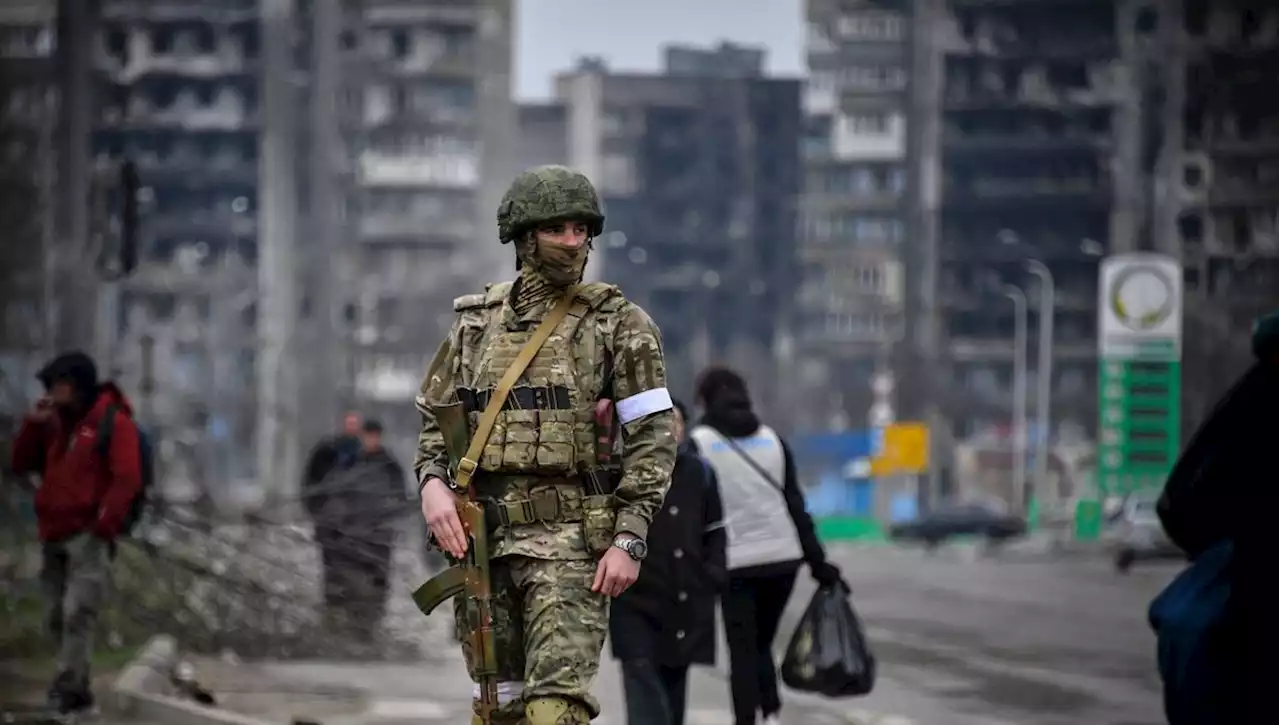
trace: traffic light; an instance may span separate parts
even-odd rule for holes
[[[131,275],[138,265],[139,259],[139,198],[140,182],[136,165],[131,161],[125,160],[120,167],[119,192],[120,245],[119,249],[120,275],[125,276]]]

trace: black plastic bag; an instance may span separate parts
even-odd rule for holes
[[[829,697],[856,697],[871,693],[875,683],[876,663],[861,625],[849,601],[849,591],[841,584],[822,587],[816,592],[790,640],[781,668],[781,675],[785,684],[795,690],[820,694]]]

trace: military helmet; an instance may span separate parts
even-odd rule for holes
[[[526,170],[517,176],[504,195],[498,209],[497,218],[500,241],[505,244],[538,225],[558,220],[580,220],[589,224],[591,237],[601,235],[605,216],[601,212],[599,198],[593,186],[584,174],[564,166],[547,165]]]

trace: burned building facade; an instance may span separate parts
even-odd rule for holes
[[[800,128],[800,81],[762,77],[762,52],[726,45],[714,50],[668,48],[666,73],[649,75],[611,73],[599,65],[586,65],[557,79],[557,94],[566,108],[569,162],[595,180],[605,202],[608,218],[606,238],[599,240],[591,274],[620,285],[628,295],[646,308],[662,328],[672,390],[688,397],[698,369],[713,361],[739,366],[767,394],[763,381],[775,377],[774,348],[787,321],[798,282],[795,255],[796,216],[801,174],[797,144]]]
[[[510,98],[512,12],[510,0],[478,0],[462,3],[386,1],[364,3],[363,70],[353,77],[358,108],[354,130],[355,232],[355,370],[358,407],[387,421],[389,431],[414,431],[417,424],[411,403],[427,362],[452,321],[452,299],[511,273],[496,240],[493,215],[512,167],[507,145],[515,129],[514,106]],[[412,440],[397,441],[403,450],[411,449]]]
[[[1183,372],[1183,433],[1186,437],[1249,357],[1245,341],[1254,318],[1277,307],[1277,208],[1278,128],[1277,117],[1277,13],[1275,5],[1251,1],[1221,2],[1186,0],[1159,6],[1157,15],[1145,19],[1161,49],[1159,65],[1169,77],[1167,143],[1178,150],[1170,165],[1169,193],[1165,195],[1160,235],[1176,239],[1185,272],[1186,308]]]
[[[1108,254],[1151,250],[1180,257],[1186,269],[1188,349],[1204,342],[1191,331],[1207,314],[1222,331],[1275,304],[1276,110],[1269,90],[1275,83],[1275,8],[1250,3],[1087,1],[997,2],[926,0],[917,4],[913,35],[913,209],[908,258],[908,334],[912,355],[905,373],[920,384],[903,384],[908,409],[937,423],[941,439],[1006,434],[1012,414],[1014,305],[1002,294],[1008,284],[1021,287],[1029,302],[1029,389],[1037,388],[1036,336],[1045,314],[1055,320],[1050,431],[1028,431],[1058,440],[1091,438],[1096,425],[1098,262]],[[1051,275],[1057,294],[1053,310],[1040,310],[1035,262]]]
[[[1029,339],[1034,339],[1040,322],[1035,285],[1028,285],[1027,259],[1037,260],[1048,268],[1057,288],[1054,400],[1055,418],[1087,430],[1093,419],[1097,262],[1104,253],[1138,248],[1137,207],[1129,200],[1139,186],[1127,155],[1138,148],[1138,98],[1122,52],[1116,2],[983,3],[958,1],[920,3],[916,36],[919,186],[920,210],[914,237],[912,281],[925,287],[916,308],[917,343],[925,345],[925,365],[911,372],[929,382],[927,398],[956,439],[1008,430],[1013,405],[1015,307],[1001,293],[1008,283],[1026,288],[1032,304]]]
[[[803,279],[792,328],[798,423],[806,429],[886,424],[895,417],[891,403],[874,401],[873,377],[892,385],[890,370],[903,329],[901,252],[905,241],[907,195],[911,3],[880,0],[809,0],[805,3],[809,76],[806,83],[802,149],[805,174],[798,252]]]
[[[7,392],[0,393],[0,411],[16,416],[27,402],[14,394],[35,383],[34,374],[57,346],[54,334],[59,324],[55,316],[52,245],[57,199],[53,186],[56,158],[54,152],[57,136],[55,56],[56,26],[52,3],[29,0],[0,6],[0,135],[0,223],[7,232],[0,254],[0,312],[4,332],[0,332],[0,364],[9,383]]]
[[[264,123],[261,100],[261,33],[257,3],[247,0],[217,4],[103,1],[93,27],[91,87],[93,168],[101,175],[127,158],[136,164],[141,182],[139,197],[147,216],[137,274],[102,287],[100,327],[107,337],[104,366],[117,371],[126,388],[140,395],[140,414],[164,433],[178,452],[167,462],[175,479],[252,479],[256,465],[252,456],[235,452],[253,450],[258,416],[255,367],[259,240],[259,139]]]
[[[446,324],[451,299],[493,275],[487,251],[478,244],[478,225],[497,204],[509,131],[510,4],[507,0],[330,2],[101,0],[92,21],[93,162],[102,169],[130,158],[142,174],[143,256],[135,276],[104,285],[102,317],[113,367],[131,390],[155,390],[146,402],[157,426],[179,447],[189,441],[191,478],[266,482],[282,494],[295,482],[302,447],[334,429],[342,409],[355,408],[384,419],[390,431],[413,430],[411,397]],[[286,36],[294,43],[263,43],[263,38]]]

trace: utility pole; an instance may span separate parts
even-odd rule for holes
[[[945,78],[942,54],[936,30],[947,14],[944,0],[919,0],[911,5],[911,69],[909,95],[907,160],[911,169],[908,175],[908,241],[902,255],[904,266],[904,340],[901,349],[899,412],[904,419],[927,422],[930,430],[929,470],[921,479],[917,495],[920,508],[926,511],[944,497],[944,468],[950,467],[953,444],[946,400],[948,394],[945,343],[941,328],[937,294],[939,270],[939,213],[941,206],[941,102]]]
[[[1039,279],[1040,288],[1037,392],[1036,415],[1037,432],[1034,481],[1035,496],[1042,505],[1048,497],[1048,458],[1050,447],[1050,433],[1051,419],[1050,415],[1053,366],[1053,341],[1056,300],[1054,280],[1048,266],[1037,260],[1029,260],[1026,264],[1027,269]]]
[[[257,478],[268,500],[282,500],[297,486],[298,442],[294,429],[298,423],[296,379],[299,367],[295,358],[298,315],[296,235],[297,209],[295,151],[296,125],[292,43],[268,42],[263,44],[262,103],[265,117],[260,142],[259,298],[257,374],[258,415],[257,426]],[[292,0],[262,0],[263,37],[287,39],[295,36]]]
[[[1025,513],[1027,501],[1026,492],[1026,419],[1027,375],[1027,299],[1022,289],[1013,285],[1005,285],[1004,290],[1005,294],[1014,304],[1015,316],[1013,402],[1013,476],[1012,485],[1013,511],[1019,515]]]
[[[338,101],[341,84],[341,8],[338,0],[316,0],[312,5],[312,40],[310,112],[311,148],[307,151],[311,167],[308,217],[311,224],[309,266],[315,271],[311,276],[313,348],[307,353],[314,376],[313,387],[307,391],[308,409],[304,413],[306,423],[299,432],[309,439],[319,434],[318,424],[330,428],[337,419],[346,382],[343,378],[343,349],[345,270],[348,258],[343,240],[339,207],[343,200],[339,190],[335,157],[344,146],[341,134]]]
[[[97,286],[89,241],[89,221],[91,134],[96,107],[91,72],[91,55],[99,5],[98,0],[57,0],[57,84],[59,91],[58,185],[61,190],[56,238],[57,299],[73,303],[60,305],[54,347],[61,350],[74,349],[88,350],[95,341],[94,327],[96,315]]]

